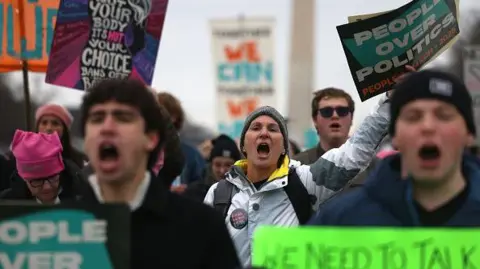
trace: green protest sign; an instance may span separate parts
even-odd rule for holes
[[[397,228],[337,228],[331,227],[303,228],[259,227],[254,235],[253,244],[253,265],[268,269],[401,269],[405,268],[424,269],[469,269],[480,268],[480,229],[459,228],[445,229]]]
[[[390,90],[395,83],[395,79],[406,71],[405,65],[411,65],[417,69],[422,67],[452,45],[457,38],[460,31],[458,24],[458,0],[415,0],[405,5],[392,11],[353,17],[349,19],[353,23],[337,26],[338,31],[351,73],[361,100],[364,101],[372,97]]]
[[[0,269],[15,269],[50,268],[81,269],[79,268],[130,269],[130,211],[128,206],[108,204],[91,205],[77,204],[48,206],[44,205],[19,203],[0,203]]]

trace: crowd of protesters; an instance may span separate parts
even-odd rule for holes
[[[476,131],[472,108],[472,99],[464,83],[453,75],[431,70],[417,71],[408,66],[406,75],[398,79],[393,91],[383,95],[353,134],[349,135],[355,108],[354,100],[345,91],[333,87],[315,91],[311,106],[311,118],[319,137],[318,145],[302,152],[290,138],[286,119],[273,107],[259,107],[247,117],[238,143],[224,133],[196,148],[179,138],[178,134],[185,120],[185,114],[178,99],[166,92],[159,93],[133,79],[105,80],[93,86],[83,97],[80,119],[85,153],[78,152],[71,144],[70,127],[74,119],[67,109],[59,105],[47,104],[37,109],[35,132],[16,130],[9,151],[0,158],[0,200],[29,200],[42,204],[57,204],[71,201],[95,204],[120,202],[128,205],[131,211],[131,268],[250,268],[252,260],[252,235],[259,226],[266,225],[293,227],[305,225],[318,226],[434,226],[455,227],[480,225],[480,181],[480,163],[473,151]],[[386,139],[391,141],[390,148],[379,150]]]

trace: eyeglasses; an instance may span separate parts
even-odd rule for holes
[[[29,181],[29,183],[32,187],[36,188],[41,187],[45,184],[45,181],[48,181],[50,185],[56,184],[59,180],[59,176],[58,175],[54,175],[54,176],[43,178],[34,179]]]
[[[339,117],[344,117],[348,115],[351,111],[349,107],[345,106],[341,106],[333,107],[328,106],[326,107],[325,107],[318,109],[319,114],[324,118],[329,118],[333,116],[334,110]]]

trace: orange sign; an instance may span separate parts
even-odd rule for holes
[[[0,17],[1,32],[0,35],[0,72],[8,72],[22,69],[22,59],[27,60],[30,71],[39,72],[46,72],[51,43],[53,36],[57,12],[59,5],[59,0],[0,0],[0,10],[2,10]]]

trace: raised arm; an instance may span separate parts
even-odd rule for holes
[[[341,147],[330,150],[324,154],[314,163],[308,166],[304,164],[297,168],[297,172],[311,194],[317,196],[319,202],[326,199],[334,193],[339,190],[362,170],[367,167],[374,156],[377,147],[387,133],[389,121],[389,105],[387,96],[383,96],[375,106],[370,114],[365,119],[356,131]]]

